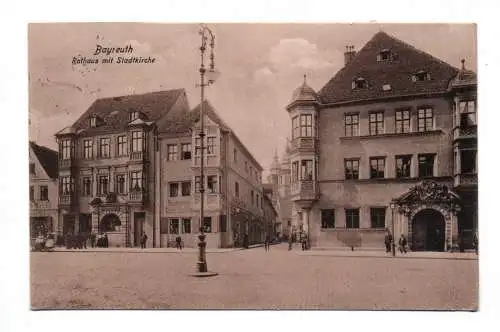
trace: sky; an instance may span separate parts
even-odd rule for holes
[[[476,26],[468,24],[211,24],[210,28],[216,36],[215,53],[215,66],[221,73],[219,80],[206,90],[206,97],[264,168],[269,168],[276,150],[281,155],[291,131],[291,122],[285,109],[294,91],[302,82],[305,74],[309,85],[318,92],[343,65],[343,54],[346,45],[354,45],[357,51],[376,33],[381,30],[455,66],[460,68],[460,60],[465,59],[467,68],[477,71]],[[200,48],[199,24],[107,23],[42,23],[30,25],[28,31],[29,97],[30,139],[42,145],[57,149],[54,133],[70,125],[98,98],[126,95],[181,88],[186,90],[191,108],[200,102],[199,78]],[[135,56],[156,57],[154,64],[122,64],[72,65],[72,58],[78,56],[92,58],[97,44],[107,47],[121,47],[132,45]]]

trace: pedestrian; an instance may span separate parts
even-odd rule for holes
[[[478,255],[478,236],[477,229],[474,233],[473,238],[473,244],[475,251],[476,255]]]
[[[391,252],[391,244],[393,240],[392,235],[388,229],[387,228],[384,240],[384,242],[386,250],[387,253]]]
[[[288,245],[289,245],[288,249],[289,251],[292,250],[293,241],[293,237],[292,234],[289,234],[288,239]]]
[[[108,248],[109,246],[109,240],[107,234],[108,233],[104,233],[103,240],[103,244],[104,248]]]
[[[176,247],[178,250],[182,250],[182,238],[179,236],[177,236],[176,239]]]
[[[407,240],[404,234],[401,234],[399,241],[399,251],[406,254],[407,252]]]
[[[141,247],[142,249],[146,248],[147,239],[148,239],[147,235],[143,232],[141,238]]]
[[[265,244],[264,242],[265,246],[265,251],[269,251],[269,235],[266,235],[265,240]]]
[[[307,234],[304,232],[302,232],[300,237],[302,250],[303,251],[307,250]]]
[[[95,232],[91,232],[90,237],[91,246],[93,249],[96,245],[96,236]]]

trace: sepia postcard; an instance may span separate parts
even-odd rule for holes
[[[367,310],[447,310],[478,311],[479,303],[477,28],[474,24],[259,24],[31,23],[28,27],[29,115],[29,221],[31,310],[72,309],[282,309]]]

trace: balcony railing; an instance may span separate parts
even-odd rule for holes
[[[137,151],[135,152],[131,152],[130,155],[130,160],[135,161],[141,161],[145,159],[145,155],[143,151]]]
[[[60,159],[59,162],[59,169],[67,169],[71,168],[74,164],[74,160],[72,159]]]
[[[296,138],[291,141],[291,147],[292,151],[299,150],[314,151],[316,148],[316,139],[312,137],[298,137],[300,138]]]
[[[138,203],[142,203],[145,201],[146,197],[146,193],[145,193],[142,191],[131,191],[130,193],[129,191],[128,200],[130,202]]]
[[[59,196],[59,205],[71,205],[72,203],[72,195],[70,194],[67,194]]]
[[[301,181],[291,183],[291,192],[292,200],[296,201],[299,200],[316,200],[318,195],[318,185],[316,181],[310,180],[299,180]]]
[[[454,185],[455,187],[462,186],[473,186],[478,184],[478,182],[477,173],[464,173],[460,174],[456,174],[454,177]]]
[[[477,125],[471,125],[473,126],[461,127],[455,127],[453,133],[454,131],[454,139],[462,139],[473,138],[477,138]]]
[[[219,206],[220,198],[220,194],[216,194],[206,193],[204,203],[205,203],[205,207],[210,208],[218,208]],[[194,197],[194,205],[199,207],[201,198],[199,193],[197,193]]]

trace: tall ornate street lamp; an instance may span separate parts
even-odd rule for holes
[[[206,259],[206,244],[203,224],[204,220],[204,148],[205,150],[204,141],[205,134],[204,121],[204,103],[205,99],[204,94],[204,89],[214,83],[220,74],[215,68],[214,56],[215,36],[211,30],[207,26],[202,25],[199,32],[201,39],[200,54],[201,58],[200,73],[200,82],[199,86],[201,89],[200,114],[200,130],[199,134],[200,142],[200,190],[200,231],[198,247],[199,245],[199,255],[197,264],[196,273],[192,276],[201,277],[215,276],[217,273],[208,271]],[[207,43],[210,47],[210,61],[208,73],[205,67],[205,53],[207,50]]]
[[[391,201],[390,204],[391,211],[392,217],[391,216],[392,230],[392,253],[393,257],[395,257],[396,251],[395,247],[396,247],[395,243],[396,239],[395,240],[396,233],[395,235],[394,218],[394,211],[396,207],[396,206],[395,202]]]

